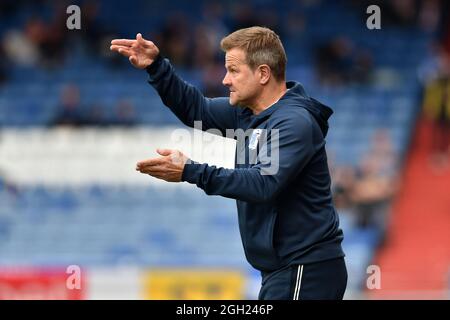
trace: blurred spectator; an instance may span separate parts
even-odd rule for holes
[[[425,89],[425,95],[423,105],[425,116],[433,123],[432,140],[432,148],[431,163],[433,167],[437,169],[444,168],[448,165],[448,161],[450,150],[450,74],[447,69],[442,75],[428,84]]]
[[[37,64],[40,58],[39,51],[37,47],[29,37],[22,31],[13,29],[7,32],[3,37],[2,42],[6,57],[14,64],[21,66],[32,66]]]
[[[441,4],[440,0],[429,0],[425,1],[422,1],[421,6],[419,10],[419,24],[422,30],[431,33],[435,32],[439,26],[441,15]]]
[[[216,1],[212,1],[205,4],[202,10],[202,16],[198,24],[195,26],[194,35],[192,39],[193,57],[193,63],[192,67],[203,70],[208,69],[212,69],[214,72],[214,66],[219,62],[223,67],[224,61],[223,53],[219,49],[221,39],[229,33],[227,28],[223,21],[224,10],[222,4]]]
[[[341,36],[333,39],[329,42],[317,48],[316,53],[316,66],[321,84],[335,86],[351,83],[366,83],[370,80],[371,72],[373,67],[372,58],[370,53],[356,48],[352,40],[345,36]]]
[[[78,31],[82,38],[82,41],[88,54],[90,54],[95,57],[100,57],[106,61],[112,67],[116,67],[122,65],[123,60],[119,59],[118,60],[116,55],[112,55],[109,49],[110,43],[111,40],[118,37],[117,33],[111,23],[102,23],[100,19],[102,6],[101,2],[84,2],[81,8],[82,18],[81,16],[82,25],[81,30]]]
[[[191,38],[189,25],[187,16],[183,13],[178,12],[169,14],[161,31],[156,37],[156,41],[163,55],[169,57],[173,64],[180,66],[189,67],[192,65],[192,55],[190,41]]]
[[[335,85],[340,84],[345,81],[343,72],[341,69],[345,69],[349,68],[350,62],[348,59],[348,43],[336,40],[332,43],[328,43],[317,48],[316,53],[316,67],[318,74],[319,79],[322,84]]]
[[[355,219],[354,205],[352,197],[352,193],[356,177],[356,174],[354,168],[350,166],[343,166],[341,167],[337,167],[333,172],[333,185],[332,189],[334,202],[339,214],[344,216],[353,223]]]
[[[83,108],[80,102],[80,95],[79,88],[75,85],[71,84],[63,87],[61,95],[61,100],[59,106],[59,112],[51,124],[52,125],[77,127],[84,126],[93,126],[102,127],[111,125],[128,126],[136,124],[136,118],[134,106],[129,100],[120,100],[115,107],[113,115],[108,113],[107,114],[105,106],[98,102],[93,103],[87,107]]]
[[[284,29],[283,33],[284,33],[287,39],[302,39],[302,38],[305,34],[305,32],[307,24],[306,20],[302,12],[298,12],[294,11],[293,12],[289,12],[285,21],[284,22]]]
[[[196,26],[193,38],[193,67],[196,68],[202,69],[211,64],[214,60],[217,52],[216,42],[216,36],[209,33],[208,26],[200,24]]]
[[[441,12],[441,26],[440,34],[436,34],[439,38],[432,44],[427,57],[419,68],[419,75],[424,87],[424,96],[422,104],[423,112],[427,120],[432,123],[432,147],[430,161],[431,167],[438,172],[447,167],[450,155],[450,49],[450,24],[447,19],[450,15],[447,9]],[[450,4],[446,2],[433,1],[427,6],[431,6],[436,10],[434,6],[446,9],[450,8]]]
[[[366,228],[372,228],[379,232],[382,241],[386,225],[388,212],[391,204],[391,200],[398,188],[398,158],[392,146],[391,140],[387,131],[380,130],[375,133],[372,143],[372,147],[362,159],[360,164],[356,167],[348,166],[335,167],[332,172],[333,180],[333,184],[332,188],[334,201],[337,209],[347,227]]]
[[[229,94],[228,89],[222,85],[222,81],[225,75],[225,70],[222,61],[216,61],[211,63],[202,70],[202,82],[203,92],[205,96],[210,97],[225,96]]]
[[[398,188],[398,177],[397,158],[392,146],[390,136],[384,131],[379,131],[374,136],[372,148],[362,159],[357,169],[356,179],[353,185],[352,195],[352,199],[355,205],[358,226],[363,227],[374,227],[383,233],[386,226],[387,215],[390,202]]]
[[[40,61],[44,66],[49,67],[62,63],[64,56],[65,23],[61,20],[61,15],[58,16],[58,12],[55,12],[56,18],[52,24],[47,24],[44,20],[37,16],[28,20],[25,26],[25,35],[39,52]]]
[[[223,20],[225,15],[224,11],[223,4],[218,1],[210,1],[204,4],[201,23],[208,31],[208,36],[213,47],[218,48],[220,43],[221,39],[229,33],[229,31]]]
[[[83,5],[81,9],[82,17],[81,19],[82,23],[82,35],[88,47],[88,49],[91,53],[95,54],[98,52],[101,38],[102,28],[98,23],[97,20],[99,13],[99,8],[100,4],[93,2],[88,2]]]
[[[131,126],[136,124],[136,116],[135,109],[131,101],[122,99],[117,104],[115,112],[115,116],[111,124],[115,125],[124,126]]]
[[[258,25],[258,21],[255,14],[255,11],[249,3],[243,2],[234,2],[231,11],[230,30],[236,30],[253,26]]]
[[[372,144],[371,148],[366,156],[376,165],[376,171],[379,176],[386,177],[392,179],[396,179],[398,172],[399,158],[395,151],[393,146],[391,137],[389,133],[386,129],[378,129],[373,136],[372,140]]]
[[[264,26],[269,28],[277,33],[277,34],[282,40],[284,37],[284,30],[286,30],[282,27],[282,23],[280,20],[280,16],[277,11],[276,11],[272,9],[267,9],[267,7],[263,7],[260,9],[256,8],[252,11],[258,13],[256,16],[256,25]]]
[[[63,64],[66,52],[67,36],[68,31],[66,25],[67,14],[66,9],[68,4],[63,2],[52,3],[52,17],[49,23],[45,24],[45,36],[40,45],[41,56],[44,66],[49,67],[54,67]]]
[[[441,76],[442,71],[450,67],[449,55],[444,48],[441,43],[435,41],[429,45],[429,49],[425,58],[418,69],[419,77],[420,80],[424,86],[433,81]]]
[[[352,198],[355,204],[356,213],[358,226],[363,228],[370,227],[375,227],[379,230],[384,231],[385,227],[386,214],[389,203],[395,191],[394,185],[389,177],[385,177],[379,174],[376,169],[377,166],[375,162],[368,158],[365,158],[361,163],[358,169],[357,179],[352,194]]]
[[[383,20],[388,24],[403,26],[411,26],[415,24],[417,16],[418,11],[417,4],[415,0],[390,0],[388,1],[383,1]]]
[[[23,29],[19,28],[13,29],[6,33],[3,39],[3,44],[7,57],[14,63],[20,65],[33,66],[39,63],[46,67],[52,67],[63,62],[65,50],[65,36],[66,32],[65,21],[66,17],[65,8],[58,6],[54,11],[54,15],[53,20],[49,23],[45,22],[40,16],[32,16],[26,22]]]
[[[371,80],[373,68],[373,58],[369,50],[359,50],[354,59],[354,63],[351,72],[350,77],[350,81],[355,83],[362,84],[368,84]]]
[[[75,85],[67,85],[63,87],[60,100],[59,109],[58,113],[56,117],[51,123],[51,125],[78,126],[85,124],[82,113],[81,109],[79,88]]]
[[[110,120],[106,118],[105,110],[104,106],[100,103],[97,102],[92,104],[88,107],[81,123],[82,125],[95,126],[101,127],[102,126],[106,126],[110,124]]]

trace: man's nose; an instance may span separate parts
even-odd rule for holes
[[[224,86],[230,87],[229,86],[231,85],[228,75],[228,73],[227,73],[224,78],[222,82]]]

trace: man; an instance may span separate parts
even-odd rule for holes
[[[157,150],[161,157],[138,162],[136,170],[170,182],[185,181],[196,185],[210,195],[220,195],[237,200],[239,227],[246,257],[252,266],[262,272],[262,285],[258,299],[342,299],[346,288],[347,274],[341,243],[343,236],[332,200],[324,137],[328,129],[327,120],[333,111],[307,95],[299,82],[285,82],[286,54],[279,38],[270,28],[253,27],[239,30],[222,39],[221,47],[225,52],[226,73],[223,83],[230,91],[229,98],[205,98],[199,90],[180,79],[175,73],[168,60],[162,58],[156,45],[138,34],[136,40],[120,39],[112,41],[111,49],[129,58],[132,65],[149,73],[149,82],[157,91],[164,102],[185,125],[193,126],[195,121],[202,121],[202,130],[217,129],[224,135],[228,129],[258,132],[238,142],[235,169],[228,169],[192,162],[178,150]],[[275,171],[266,153],[269,149],[277,155]],[[247,155],[253,150],[259,150],[256,159]],[[266,132],[266,142],[262,138],[262,132]]]

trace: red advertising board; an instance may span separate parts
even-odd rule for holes
[[[74,285],[73,274],[67,273],[65,269],[58,268],[56,269],[14,268],[13,268],[9,269],[0,269],[0,300],[80,300],[85,298],[85,292],[84,288],[86,283],[82,277],[78,278],[79,283]]]

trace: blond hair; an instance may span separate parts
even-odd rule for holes
[[[267,28],[255,26],[255,27],[246,28],[235,31],[222,39],[220,45],[222,50],[226,52],[227,51],[234,48],[241,48],[246,54],[246,62],[253,71],[260,65],[265,64],[269,66],[276,80],[281,81],[285,81],[285,74],[287,59],[285,51],[278,35],[273,31]]]

